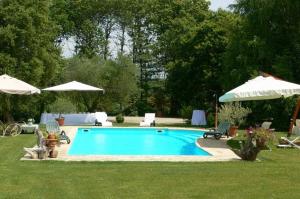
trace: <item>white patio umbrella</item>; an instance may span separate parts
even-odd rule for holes
[[[43,89],[41,90],[48,91],[104,91],[103,89],[92,86],[75,81],[73,81],[71,82],[59,85],[56,86]]]
[[[300,85],[293,83],[277,79],[271,76],[266,77],[260,76],[250,80],[234,89],[229,91],[219,98],[219,102],[242,101],[253,100],[257,100],[274,99],[282,97],[288,97],[292,96],[296,94],[300,94]]]
[[[241,101],[252,100],[257,100],[274,99],[282,97],[289,97],[300,93],[300,85],[293,83],[277,79],[271,76],[263,77],[262,75],[248,81],[240,86],[230,91],[229,91],[219,98],[219,102]],[[293,119],[291,121],[289,131],[289,135],[291,134],[294,122],[297,116],[300,109],[300,101],[299,99],[293,115]]]
[[[0,76],[0,92],[5,93],[11,94],[28,95],[38,93],[39,95],[40,91],[41,90],[27,83],[17,79],[16,79],[5,74]]]

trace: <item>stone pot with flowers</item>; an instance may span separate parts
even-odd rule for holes
[[[262,128],[253,128],[251,127],[246,130],[246,136],[247,138],[245,142],[240,142],[241,146],[241,149],[238,154],[243,160],[247,160],[252,161],[256,160],[256,158],[258,154],[262,149],[266,149],[268,143],[274,140],[274,134],[270,131],[266,129]]]
[[[50,105],[49,106],[49,111],[53,113],[59,113],[57,118],[54,119],[58,122],[59,126],[63,126],[64,124],[65,118],[63,117],[63,113],[69,113],[76,112],[76,107],[70,100],[61,98],[58,98],[55,102]]]
[[[254,131],[254,136],[256,144],[257,147],[261,149],[263,149],[267,148],[267,144],[275,139],[273,138],[275,137],[273,132],[267,129],[261,128],[255,128]]]

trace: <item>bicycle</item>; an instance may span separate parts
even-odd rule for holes
[[[2,136],[16,136],[20,134],[21,134],[22,130],[21,125],[26,123],[24,122],[15,123],[5,124],[1,121],[0,122],[0,133],[2,130]]]

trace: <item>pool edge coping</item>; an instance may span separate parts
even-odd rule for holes
[[[101,162],[108,161],[116,162],[114,161],[143,162],[213,162],[236,161],[241,159],[226,145],[228,147],[220,149],[202,146],[199,140],[204,138],[199,138],[196,142],[197,147],[201,148],[211,155],[211,156],[180,155],[68,155],[68,152],[72,144],[78,129],[79,128],[150,128],[148,127],[112,127],[76,126],[63,126],[62,129],[66,131],[71,140],[71,144],[61,144],[60,147],[56,147],[59,154],[57,158],[47,158],[44,160],[50,160],[71,162],[72,161],[76,162],[81,161],[93,162],[97,161]],[[149,127],[152,128],[164,128],[182,130],[194,130],[205,131],[208,129],[198,128],[170,127]],[[28,158],[25,153],[25,156],[20,159],[22,160],[35,160]],[[210,140],[209,138],[205,140]]]

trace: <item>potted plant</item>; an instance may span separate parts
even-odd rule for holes
[[[256,144],[256,146],[260,148],[261,149],[265,149],[267,145],[267,143],[273,140],[274,139],[274,135],[270,130],[262,128],[257,128],[253,130],[255,140]]]
[[[62,126],[64,125],[64,121],[65,119],[62,115],[62,113],[67,113],[76,112],[76,108],[69,100],[61,98],[58,98],[54,103],[49,106],[49,108],[50,112],[55,113],[59,113],[59,114],[58,118],[55,118],[55,119],[61,127]]]
[[[255,161],[258,154],[262,149],[266,149],[267,145],[268,142],[273,141],[274,137],[275,137],[273,133],[270,131],[266,129],[262,128],[253,128],[251,127],[247,129],[247,137],[246,141],[242,142],[243,141],[240,142],[241,146],[241,150],[237,153],[243,160],[254,161]]]
[[[29,125],[34,125],[32,124],[36,121],[32,118],[29,118],[27,121],[28,126]]]
[[[59,117],[54,119],[58,122],[59,126],[64,126],[64,122],[65,118],[61,116],[63,115],[60,113],[59,112]]]
[[[55,149],[56,146],[59,142],[59,135],[58,135],[55,133],[49,133],[46,140],[46,146],[48,147],[49,153],[49,157],[52,158],[56,158],[58,154],[58,153]]]
[[[236,102],[227,103],[223,104],[219,110],[218,114],[218,118],[219,122],[228,122],[232,125],[231,126],[229,130],[229,136],[233,137],[235,136],[239,125],[240,125],[243,123],[244,123],[246,117],[250,112],[251,114],[251,109],[242,107],[241,104],[242,103]]]

